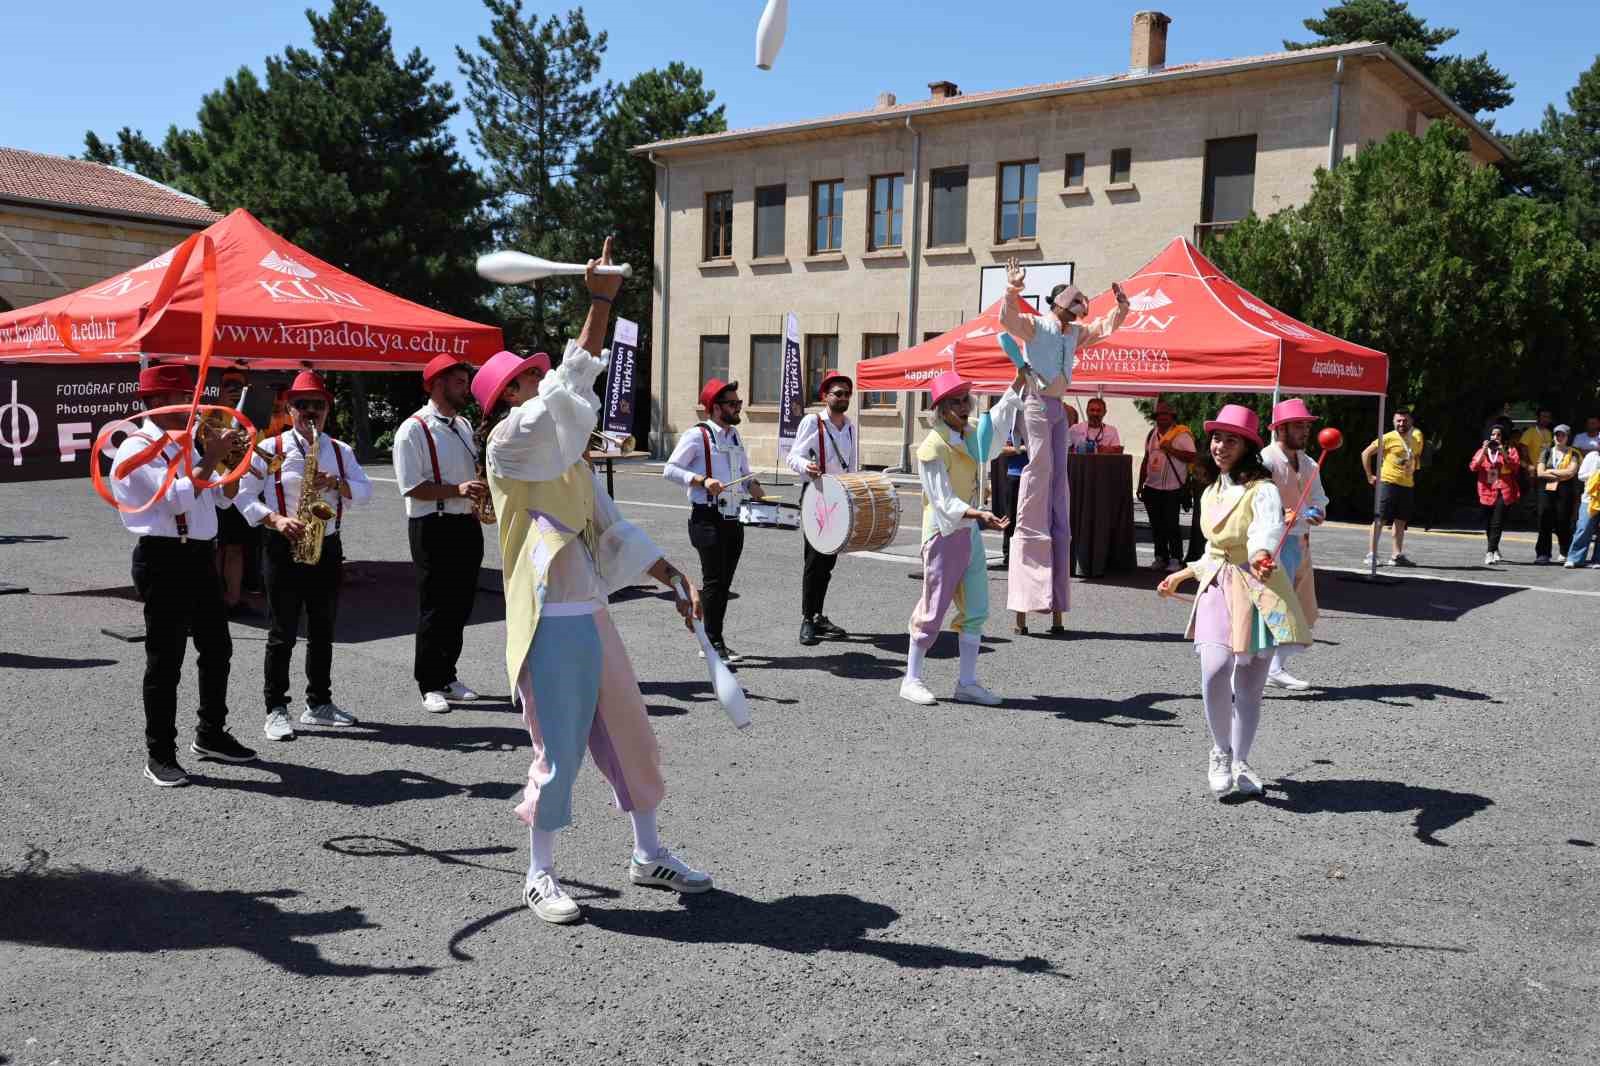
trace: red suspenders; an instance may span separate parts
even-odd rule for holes
[[[419,424],[423,429],[433,473],[434,484],[443,484],[436,446],[432,433],[426,422],[420,415],[415,414],[410,417]],[[436,506],[436,513],[443,514],[445,510],[445,503],[443,499],[435,500]]]
[[[282,477],[282,466],[274,473],[274,479],[279,513],[287,517],[287,509]],[[343,493],[336,493],[336,503],[335,534],[342,530]],[[347,480],[345,464],[336,441],[334,447],[336,466],[341,480]],[[275,454],[284,455],[284,433],[280,433],[275,439]]]
[[[179,511],[174,515],[175,523],[180,543],[187,543],[188,535],[188,525],[186,512]],[[141,433],[134,433],[129,435],[154,444],[154,439],[146,436]]]

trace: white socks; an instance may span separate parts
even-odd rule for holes
[[[548,831],[530,827],[530,850],[531,854],[528,875],[530,882],[537,871],[553,872],[553,861],[556,831]]]
[[[925,650],[918,645],[915,638],[911,638],[908,653],[906,677],[911,680],[922,681]]]
[[[637,860],[643,862],[654,858],[661,848],[658,834],[656,810],[652,809],[648,811],[630,811],[635,843],[633,856]]]
[[[656,810],[636,811],[629,812],[634,834],[634,858],[643,861],[653,858],[660,850]],[[553,874],[556,831],[546,831],[530,827],[530,860],[527,878],[531,880],[536,872],[542,871]]]
[[[981,644],[981,635],[962,633],[959,638],[960,663],[958,681],[962,685],[976,685],[977,681],[976,672],[977,662]]]

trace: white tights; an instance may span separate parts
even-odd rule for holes
[[[1246,663],[1237,664],[1231,650],[1215,645],[1201,645],[1199,651],[1203,699],[1208,726],[1216,749],[1231,752],[1236,760],[1247,761],[1260,719],[1264,689],[1271,662],[1267,657],[1254,657]]]

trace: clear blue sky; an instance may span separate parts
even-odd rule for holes
[[[948,78],[970,91],[1051,81],[1125,69],[1132,12],[1156,6],[1171,15],[1169,63],[1277,51],[1283,38],[1305,39],[1301,18],[1320,13],[1327,1],[1248,0],[1111,4],[1031,3],[1003,6],[965,0],[930,0],[905,4],[871,0],[792,0],[788,38],[775,70],[763,74],[754,68],[754,30],[765,0],[592,0],[584,6],[592,27],[611,34],[602,77],[619,81],[675,58],[702,69],[734,127],[823,115],[871,106],[879,90],[891,90],[905,100],[927,96],[926,83]],[[192,125],[200,97],[244,64],[260,71],[264,56],[310,42],[303,2],[167,0],[152,4],[83,0],[59,3],[13,0],[0,15],[7,47],[0,65],[0,145],[60,154],[78,154],[86,128],[108,136],[124,125],[141,128],[157,142],[170,124]],[[1495,115],[1499,130],[1512,132],[1537,124],[1546,104],[1558,103],[1600,51],[1594,0],[1529,0],[1513,5],[1485,0],[1416,0],[1411,7],[1431,21],[1461,29],[1449,50],[1473,55],[1482,50],[1517,82],[1515,105]],[[488,25],[487,11],[475,0],[389,0],[381,4],[392,24],[397,50],[420,47],[443,77],[458,78],[454,45],[471,46]],[[463,114],[454,126],[465,151],[469,119]],[[525,9],[549,13],[567,8],[529,2]]]

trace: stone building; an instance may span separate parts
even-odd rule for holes
[[[1432,121],[1452,121],[1467,130],[1474,156],[1487,164],[1506,158],[1502,144],[1384,44],[1360,43],[1235,59],[1166,64],[1168,16],[1142,11],[1134,17],[1130,67],[1121,73],[1024,88],[964,94],[949,81],[932,82],[928,99],[902,104],[889,92],[864,111],[638,146],[656,166],[653,421],[668,440],[699,417],[696,394],[711,373],[741,381],[747,403],[746,436],[758,465],[774,462],[784,312],[798,314],[808,389],[822,366],[844,368],[944,332],[980,311],[980,274],[1013,256],[1044,271],[1065,272],[1090,295],[1138,269],[1177,233],[1198,241],[1250,213],[1266,215],[1306,200],[1317,170],[1395,131],[1423,132]],[[916,399],[856,394],[866,464],[901,465],[912,434]],[[1112,400],[1110,416],[1132,451],[1141,451],[1145,424],[1130,403]]]

